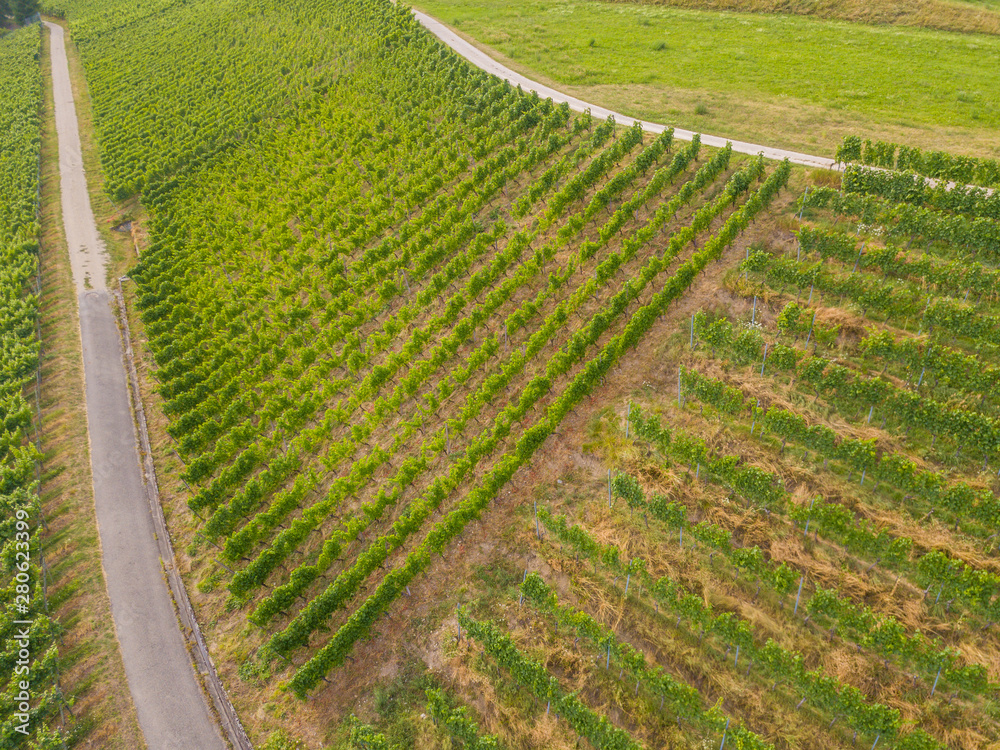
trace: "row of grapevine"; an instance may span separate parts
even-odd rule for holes
[[[25,397],[31,390],[36,401],[40,346],[37,336],[40,273],[38,255],[42,80],[39,64],[42,46],[40,24],[0,35],[0,214],[0,748],[63,748],[65,740],[58,717],[69,701],[62,693],[59,677],[59,643],[62,627],[49,613],[48,573],[43,560],[45,542],[43,520],[39,496],[37,404]]]
[[[839,716],[852,716],[858,731],[895,734],[902,725],[897,711],[867,700],[853,687],[842,685],[818,671],[806,672],[801,657],[769,640],[763,647],[755,645],[750,624],[732,612],[715,613],[702,596],[694,595],[669,575],[658,579],[647,572],[645,562],[637,557],[624,564],[616,548],[598,543],[580,526],[568,523],[564,516],[554,516],[541,507],[537,516],[554,535],[597,566],[598,562],[625,580],[627,596],[629,580],[634,577],[636,596],[649,595],[660,609],[679,617],[674,627],[679,627],[682,619],[693,625],[700,645],[705,634],[713,634],[730,649],[735,646],[769,677],[784,681],[791,678],[817,709]],[[803,596],[801,582],[784,564],[777,566],[757,547],[730,547],[728,531],[702,521],[690,535],[699,541],[709,549],[722,552],[751,589],[755,582],[759,596],[761,583],[772,589],[781,601],[800,584],[796,597],[797,607],[815,618],[825,617],[827,627],[832,621],[843,637],[851,636],[857,644],[882,656],[916,666],[938,685],[942,674],[948,684],[974,694],[986,695],[991,688],[982,665],[964,663],[959,654],[918,632],[910,634],[893,617],[875,614],[867,605],[854,603],[817,583],[814,593]],[[917,730],[900,739],[899,747],[906,747],[927,735]],[[572,628],[591,619],[581,613],[566,621]],[[791,619],[804,629],[809,618],[804,621]],[[701,564],[712,568],[712,555]],[[602,652],[609,647],[605,639]],[[693,533],[702,526],[702,534]]]
[[[897,733],[900,725],[899,712],[865,700],[857,689],[841,685],[834,679],[817,672],[806,672],[803,657],[786,650],[770,639],[762,646],[756,645],[750,625],[729,613],[714,614],[713,608],[676,581],[664,578],[656,582],[651,590],[658,601],[705,633],[713,635],[730,645],[739,646],[745,657],[769,677],[787,680],[807,694],[815,707],[832,715],[843,715],[849,726],[864,734],[886,735],[887,739]],[[585,614],[559,604],[554,593],[535,575],[529,577],[522,586],[526,598],[555,613],[561,622],[571,623],[581,633],[587,631],[607,637],[607,633]],[[765,742],[738,726],[734,733],[742,733],[747,747],[768,747]],[[632,664],[642,656],[626,646],[624,661],[633,673],[640,672]]]
[[[1000,161],[953,155],[940,151],[928,151],[894,143],[867,139],[863,140],[858,136],[846,136],[836,152],[836,162],[847,164],[856,162],[885,169],[913,172],[920,175],[963,183],[992,187],[1000,187]]]
[[[476,331],[498,307],[508,300],[517,288],[531,278],[531,274],[520,272],[496,284],[521,258],[532,239],[515,235],[503,250],[496,254],[491,264],[469,280],[465,288],[455,292],[441,314],[433,317],[421,328],[413,331],[401,348],[360,379],[323,379],[324,370],[337,365],[336,360],[324,359],[315,374],[321,380],[312,390],[314,410],[318,408],[330,397],[346,393],[347,397],[340,400],[335,412],[327,412],[326,418],[333,423],[347,424],[357,420],[356,414],[365,402],[372,404],[361,424],[355,424],[350,437],[355,445],[367,440],[384,418],[396,412],[403,401],[413,396],[434,372],[453,356],[462,342]],[[206,527],[213,536],[229,534],[235,518],[231,511],[232,505],[242,500],[238,494],[230,505],[218,505],[219,487],[224,482],[232,486],[235,480],[223,474],[190,500],[193,508],[214,507],[214,513]],[[422,359],[422,348],[463,319],[470,323],[466,329],[446,336]],[[391,393],[376,398],[379,389],[405,367],[410,367],[406,375]],[[480,234],[469,249],[484,248],[497,234]],[[466,309],[486,284],[494,287],[482,303]],[[330,446],[328,455],[332,457],[351,455],[349,446]],[[301,442],[311,440],[311,430],[303,430],[292,441],[291,446],[294,450]],[[383,345],[370,336],[366,356],[381,349]],[[283,435],[279,432],[265,438],[272,448]],[[282,394],[280,398],[289,409],[296,402]],[[287,476],[287,472],[270,481],[281,481]],[[199,459],[213,457],[215,453],[204,453]],[[542,250],[546,257],[554,247]],[[284,429],[294,431],[294,424]],[[538,271],[538,263],[530,267]],[[252,508],[244,505],[244,513]],[[264,414],[270,416],[265,406]]]
[[[657,579],[648,573],[643,559],[634,558],[626,564],[620,558],[616,548],[598,543],[583,529],[540,509],[539,517],[558,538],[573,545],[576,550],[626,579],[626,596],[631,578],[636,580],[634,589],[650,596],[663,611],[677,617],[674,628],[686,621],[703,649],[705,635],[711,636],[727,647],[726,655],[737,648],[734,666],[738,666],[741,653],[759,673],[794,686],[793,694],[804,695],[814,708],[825,714],[842,717],[856,732],[892,740],[903,726],[898,711],[865,698],[858,689],[841,683],[817,670],[807,671],[802,656],[786,649],[770,638],[763,646],[756,643],[751,625],[733,612],[716,613],[703,597],[694,594],[682,584],[668,576]],[[667,689],[666,697],[678,700],[674,695],[679,689],[666,675],[666,687],[659,686],[665,680],[660,671],[646,668],[642,654],[617,640],[614,635],[583,612],[559,603],[555,595],[536,574],[529,574],[521,587],[524,598],[556,616],[558,622],[597,643],[610,662],[612,656],[636,678],[646,681],[657,694]],[[689,697],[680,710],[682,717],[695,724],[709,723],[717,731],[722,729],[721,717],[713,712],[701,716]],[[930,742],[929,747],[945,747],[919,730],[912,730],[896,742],[896,747],[924,747],[915,742]],[[737,569],[746,569],[750,549],[727,551]],[[742,735],[748,747],[763,747],[765,743],[742,726],[735,731]],[[724,549],[712,535],[707,533],[701,538],[707,546]],[[844,617],[845,630],[855,624],[849,615]],[[914,646],[927,648],[919,636],[913,639]],[[791,585],[775,589],[784,597]],[[827,601],[829,592],[825,592],[821,600]],[[868,639],[874,645],[879,641]]]
[[[910,381],[917,373],[932,375],[945,384],[971,395],[977,395],[981,398],[992,398],[1000,385],[1000,368],[985,364],[979,357],[930,341],[895,335],[888,331],[869,332],[859,343],[858,351],[867,357],[899,362],[908,368]]]
[[[893,246],[879,247],[867,242],[859,247],[856,237],[842,232],[824,231],[805,226],[798,231],[799,246],[803,253],[817,252],[823,259],[834,258],[857,269],[876,268],[887,276],[931,283],[955,297],[975,293],[979,302],[984,295],[989,301],[996,298],[1000,284],[1000,272],[968,259],[957,261],[942,261],[925,255],[918,258],[911,258],[898,248]]]
[[[912,496],[919,498],[936,509],[956,519],[974,519],[980,522],[984,531],[993,528],[1000,522],[1000,500],[989,489],[949,478],[946,472],[919,468],[915,462],[902,453],[878,450],[873,440],[865,440],[843,437],[831,428],[819,423],[810,424],[801,414],[775,404],[763,408],[747,401],[740,390],[726,385],[723,381],[706,377],[693,370],[687,373],[684,398],[697,398],[728,414],[750,414],[757,423],[786,442],[790,441],[815,452],[826,460],[840,461],[852,471],[866,474],[877,483],[884,482]],[[981,531],[983,537],[993,532]]]
[[[930,331],[937,326],[969,341],[969,346],[1000,343],[1000,315],[988,315],[973,305],[963,301],[929,295],[916,283],[884,281],[867,274],[837,274],[823,262],[804,263],[785,256],[772,256],[763,249],[752,254],[740,269],[762,273],[767,284],[782,290],[790,284],[803,291],[808,289],[850,299],[860,306],[863,316],[873,311],[892,319],[913,320]]]
[[[531,336],[530,349],[526,346],[524,353],[516,352],[511,356],[512,365],[518,370],[542,348],[547,339],[557,331],[568,316],[568,311],[557,311],[547,319],[542,327]],[[474,405],[480,405],[491,400],[498,393],[505,381],[495,379],[486,381],[490,389],[484,396],[472,396],[470,403]],[[584,287],[576,292],[569,300],[574,307],[589,297],[600,286],[595,279],[589,279]],[[496,437],[487,430],[485,437],[473,442],[466,453],[474,456],[480,449],[477,444],[484,439],[495,443]],[[517,405],[515,415],[508,421],[512,423],[518,421],[530,404],[524,403]],[[451,481],[457,483],[464,474],[456,472],[462,465],[458,464],[453,468]],[[384,558],[385,548],[380,544],[375,544],[376,558]],[[591,335],[600,335],[602,328],[591,326],[590,331]],[[579,348],[571,343],[563,351],[570,351]],[[503,368],[505,377],[511,372],[511,368]],[[403,540],[395,539],[390,543],[394,546]],[[474,465],[474,461],[462,470],[467,471]],[[551,366],[546,371],[547,376],[552,377]],[[405,517],[410,518],[413,514],[407,510]],[[410,528],[413,532],[418,527],[411,524]],[[423,510],[420,515],[426,515],[427,510]],[[430,488],[435,491],[433,483]],[[619,294],[620,300],[625,298]]]
[[[417,292],[415,303],[400,310],[398,316],[402,320],[391,320],[385,324],[386,336],[375,335],[369,337],[370,346],[366,348],[366,357],[369,353],[374,354],[393,343],[393,335],[401,332],[406,322],[411,320],[434,299],[435,294],[456,279],[461,278],[460,274],[467,272],[471,265],[489,246],[491,238],[480,235],[472,244],[463,260],[461,256],[455,258],[437,275],[431,280],[431,284],[425,290]],[[324,373],[349,355],[352,362],[352,367],[358,367],[363,360],[354,346],[349,345],[343,349],[340,357],[333,358],[312,356],[307,357],[309,349],[304,350],[303,357],[311,359],[314,366],[309,369],[309,379],[318,378],[317,384],[321,389],[320,394],[335,393],[339,389],[353,383],[353,379],[338,378],[333,382],[328,382]],[[511,240],[506,251],[497,258],[488,274],[478,274],[469,284],[483,284],[493,275],[504,272],[511,264],[517,261],[530,242],[530,236],[518,235]],[[447,306],[446,318],[439,318],[440,321],[453,320],[461,311],[466,300],[470,299],[468,294],[456,293]],[[177,424],[182,425],[189,415],[193,417],[192,424],[202,424],[201,430],[205,430],[204,425],[212,425],[211,412],[203,412],[200,407],[188,412]],[[256,399],[256,393],[247,389],[254,384],[245,378],[240,386],[243,390],[240,401]],[[423,346],[430,338],[422,335],[404,348],[404,352],[412,356],[419,351],[412,344]],[[203,497],[214,504],[220,493],[219,487],[214,484],[205,490]],[[276,391],[273,396],[286,409],[298,400],[285,398],[281,391]],[[342,408],[333,413],[328,412],[327,419],[334,418],[338,421],[346,421],[348,412]],[[358,320],[357,306],[352,306],[347,313],[349,318]],[[384,306],[385,300],[374,300],[371,310],[377,310]],[[249,417],[250,410],[245,408],[240,416],[244,424]],[[322,398],[312,397],[312,409],[322,403]],[[259,377],[266,377],[267,370],[262,367],[254,370],[259,373]],[[389,370],[379,369],[379,379],[384,378]],[[499,238],[498,233],[493,233],[492,239],[494,246]],[[169,272],[169,267],[159,271],[160,277]],[[397,354],[395,367],[402,365]],[[270,439],[273,447],[275,437],[281,437],[280,433]],[[203,502],[200,498],[192,501],[197,505]],[[366,385],[361,392],[372,389]],[[295,338],[293,334],[288,337],[289,342]],[[230,429],[220,424],[219,429]],[[281,381],[274,381],[271,386],[276,385]],[[228,386],[222,386],[223,394]],[[289,372],[288,376],[293,376],[295,372]],[[280,412],[274,412],[275,419]],[[265,414],[269,413],[270,409],[265,409]],[[220,460],[216,457],[213,464]],[[470,285],[469,291],[475,291]],[[309,439],[303,435],[301,439]],[[471,210],[475,207],[465,207]],[[207,422],[202,420],[209,417]],[[330,345],[336,345],[335,341]]]
[[[480,644],[485,652],[503,669],[509,672],[514,679],[540,698],[547,701],[550,708],[555,710],[556,715],[566,720],[573,730],[602,750],[640,750],[641,746],[632,739],[629,734],[613,724],[605,716],[594,711],[581,701],[575,694],[564,689],[542,664],[521,653],[510,635],[491,623],[473,619],[460,609],[458,620],[466,635]]]
[[[983,188],[961,185],[950,186],[941,182],[931,184],[921,176],[902,172],[892,172],[881,169],[872,169],[857,165],[849,165],[843,170],[842,191],[849,193],[858,193],[878,196],[894,203],[910,203],[927,206],[934,209],[996,220],[1000,220],[1000,193]]]
[[[967,562],[944,555],[948,575],[937,579],[938,563],[928,567],[923,560],[938,560],[939,550],[927,550],[913,563],[909,562],[913,543],[908,537],[893,535],[884,530],[875,531],[869,522],[858,523],[853,513],[837,503],[814,503],[807,506],[795,505],[786,497],[789,518],[805,523],[812,517],[824,532],[855,553],[870,558],[879,558],[887,565],[905,572],[916,580],[929,585],[947,584],[954,597],[972,609],[983,613],[991,620],[1000,619],[1000,585],[1000,576],[990,571],[970,566]],[[764,429],[773,429],[785,439],[791,438],[803,441],[807,445],[815,445],[811,438],[823,439],[824,435],[805,426],[804,419],[782,409],[768,410],[754,407],[755,425],[759,420],[763,428],[757,434],[759,439]],[[876,464],[895,480],[893,460],[877,461],[874,446],[863,441],[856,441],[841,448],[852,453],[851,462],[863,465],[862,476]],[[708,400],[715,389],[702,387],[706,378],[696,371],[688,370],[681,374],[686,376],[687,392]],[[743,401],[730,398],[720,405],[729,413],[745,408]],[[966,495],[959,490],[956,496]]]
[[[877,553],[879,561],[898,566],[911,546],[910,540],[878,533],[873,544],[870,533],[863,527],[859,528],[853,515],[838,504],[817,504],[815,500],[807,505],[790,505],[789,518],[809,529],[813,522],[838,539],[857,539],[868,554]],[[678,456],[677,444],[695,444],[701,450],[693,456],[681,451],[680,456],[706,467],[697,473],[707,481],[718,481],[729,487],[734,486],[727,473],[735,462],[736,456],[724,456],[714,460],[701,441],[679,433],[671,439],[670,431],[663,428],[655,417],[643,415],[637,406],[632,406],[630,419],[637,435],[648,441],[664,456]],[[904,638],[905,646],[894,650],[927,668],[940,666],[943,661],[947,670],[946,677],[967,690],[982,692],[986,685],[986,673],[981,665],[961,665],[953,662],[950,654],[940,652],[940,646],[932,647],[924,636],[918,633]],[[759,547],[731,548],[726,533],[714,530],[709,534],[694,534],[696,539],[711,540],[711,545],[727,554],[737,567],[759,577],[782,595],[788,592],[795,578],[794,573],[783,563],[777,566],[766,561]],[[900,624],[891,617],[880,621],[866,607],[838,597],[836,606],[829,602],[824,607],[844,618],[844,624],[868,641],[867,633],[902,632]],[[632,493],[636,507],[648,508],[652,516],[667,523],[669,528],[684,528],[683,511],[666,519],[659,510],[662,504],[655,495],[647,502],[636,481],[624,473],[618,481],[632,483],[635,488]],[[953,571],[961,566],[932,550],[918,566],[923,572],[942,568],[940,560],[945,559],[944,568]],[[752,466],[746,467],[761,477],[760,485],[783,495],[778,478]],[[785,441],[789,436],[779,428],[790,420],[776,419],[770,425]],[[750,501],[757,499],[744,491],[736,490]],[[935,581],[944,581],[946,573],[939,572]],[[804,444],[823,450],[806,439]],[[899,462],[913,465],[907,458]],[[779,414],[784,410],[770,408]],[[761,431],[768,426],[765,419]],[[832,594],[827,591],[826,601]]]
[[[202,1],[191,3],[162,3],[147,14],[99,20],[94,13],[74,25],[91,90],[102,162],[107,178],[106,189],[117,201],[155,187],[175,174],[264,131],[271,118],[295,117],[298,102],[309,104],[338,88],[337,71],[359,62],[359,56],[388,57],[397,46],[429,44],[406,8],[380,7],[375,13],[367,2],[287,5],[250,0],[229,0],[222,4]],[[424,54],[423,64],[437,65],[435,58]],[[492,85],[485,73],[479,76],[483,87]],[[182,56],[191,62],[181,65],[174,64]]]
[[[790,176],[787,163],[768,175],[762,160],[742,160],[729,180],[731,149],[714,152],[698,170],[699,141],[673,155],[672,133],[645,142],[639,127],[616,131],[472,71],[411,21],[406,9],[378,0],[276,6],[269,0],[159,2],[112,17],[89,0],[65,0],[86,66],[110,192],[118,200],[138,191],[149,213],[150,243],[133,277],[178,460],[198,532],[189,548],[198,566],[221,564],[206,590],[212,630],[255,623],[246,640],[272,687],[304,696],[326,680],[424,571],[488,508],[502,488],[671,305],[760,216]],[[580,703],[567,696],[555,709],[594,740],[619,743],[615,732],[601,733]],[[438,706],[440,719],[461,743],[487,742],[461,712]],[[391,733],[353,725],[354,744],[382,748]],[[719,727],[729,747],[742,745],[740,730]]]
[[[470,394],[463,409],[463,414],[457,421],[459,426],[465,423],[496,395],[501,389],[506,387],[512,377],[521,370],[528,360],[528,349],[523,352],[514,351],[507,356],[508,365],[502,368],[501,379],[494,378],[483,382],[482,387],[489,390],[478,393],[474,391]],[[516,286],[525,283],[538,269],[537,263],[531,262],[521,267],[517,274],[505,281],[502,287],[491,292],[490,297],[496,296],[502,299],[509,297]],[[497,355],[498,342],[494,339],[487,339],[477,351],[483,351],[492,357]],[[443,427],[430,439],[436,443],[436,452],[445,449],[445,428]],[[474,371],[480,367],[485,361],[478,360],[474,353],[468,361],[467,370]],[[532,353],[541,347],[545,340],[537,336],[531,343]],[[234,585],[243,586],[241,582],[245,577],[242,572],[234,580]],[[410,468],[406,473],[407,481],[412,481],[416,476]],[[231,538],[231,542],[243,536],[243,530],[235,537]],[[250,573],[248,567],[246,575],[260,575],[256,572]],[[400,444],[398,438],[392,447],[397,448]],[[331,544],[339,546],[339,542],[330,539]],[[330,555],[324,554],[323,559],[332,560]],[[279,598],[286,598],[286,592],[282,591]],[[558,245],[552,245],[550,252],[554,252]],[[259,524],[253,523],[252,526],[259,529]],[[507,328],[509,328],[511,318],[508,318]],[[325,516],[328,511],[324,511],[320,517]],[[428,418],[434,409],[430,409]],[[407,469],[405,465],[400,471]],[[535,303],[540,299],[536,296]],[[279,597],[279,591],[274,595]],[[516,311],[512,317],[518,315]],[[545,250],[548,255],[550,250]],[[509,286],[509,290],[504,289]]]
[[[545,417],[523,433],[514,449],[505,455],[454,512],[436,526],[421,545],[409,555],[403,566],[389,573],[372,596],[352,614],[327,645],[298,670],[290,685],[301,695],[313,687],[330,668],[343,662],[356,639],[366,633],[379,615],[400,593],[413,576],[425,568],[434,552],[438,551],[484,509],[498,490],[556,428],[565,414],[577,404],[624,353],[635,347],[656,319],[690,284],[710,261],[718,257],[759,212],[766,207],[788,179],[790,165],[786,162],[767,178],[765,182],[704,246],[679,267],[647,304],[639,308],[621,333],[611,339],[549,406]],[[641,284],[628,283],[604,313],[597,316],[575,336],[580,344],[570,344],[555,356],[547,368],[547,374],[525,389],[525,395],[535,392],[535,399],[550,388],[554,378],[566,370],[590,342],[595,342],[612,322],[611,314],[619,314],[653,276],[644,269]],[[688,242],[692,235],[686,231],[680,233],[683,242]],[[647,263],[647,270],[666,263]]]
[[[507,227],[499,221],[485,237],[482,233],[467,246],[465,253],[452,257],[438,273],[426,280],[426,287],[416,293],[415,304],[399,310],[394,329],[370,335],[364,356],[352,346],[345,346],[337,357],[318,357],[314,350],[311,362],[302,362],[296,369],[314,364],[309,371],[309,377],[316,377],[323,393],[334,391],[353,381],[339,378],[332,382],[327,381],[329,370],[345,364],[354,372],[393,342],[394,335],[440,292],[469,270],[469,266],[501,238]],[[233,422],[241,420],[239,426],[246,424],[252,411],[249,391],[243,390],[238,408],[232,404],[223,411],[220,396],[234,381],[237,371],[230,367],[223,379],[208,379],[193,393],[186,389],[181,396],[186,402],[177,408],[176,399],[166,405],[167,411],[178,415],[172,434],[181,440],[180,448],[186,452],[203,450],[208,440],[222,441],[226,432],[238,428]],[[356,301],[332,322],[333,326],[325,331],[322,340],[331,348],[351,341],[353,330],[375,317],[392,298],[401,295],[399,287],[386,294],[383,287],[370,300]],[[416,260],[418,267],[444,262],[455,248],[468,241],[475,232],[475,226],[467,221],[461,225],[456,236],[440,246],[432,244]],[[528,244],[528,238],[515,237],[507,252],[499,256],[489,274],[502,273]],[[401,261],[400,253],[375,264],[374,273],[366,272],[367,278],[372,279],[398,274]],[[356,278],[351,284],[341,279],[337,297],[354,300],[374,282]],[[210,473],[223,458],[206,453],[187,471],[200,477]],[[533,153],[516,161],[498,173],[506,179],[516,176],[538,156]],[[494,190],[488,190],[471,197],[462,204],[462,211],[476,211]],[[262,406],[263,413],[273,420],[281,417],[280,407],[272,408],[270,400],[284,396],[263,391],[271,397]],[[266,370],[258,369],[242,375],[242,387],[254,386],[256,378],[266,377]],[[456,189],[456,197],[475,182],[471,176]],[[478,274],[479,283],[486,284],[493,278],[488,274]],[[363,256],[356,267],[360,269],[372,262]],[[286,410],[298,399],[289,399],[280,403]],[[448,223],[443,223],[434,228],[435,232],[447,231]],[[217,355],[206,368],[220,365]],[[449,312],[453,317],[461,310],[449,306]],[[335,324],[344,319],[352,329]],[[167,330],[163,332],[175,337],[181,332]],[[414,274],[414,284],[418,283],[421,274]],[[142,275],[143,284],[153,280]],[[169,269],[160,269],[161,279]],[[417,239],[425,238],[428,233],[422,232]],[[174,310],[181,306],[173,300]],[[366,384],[361,393],[372,387]],[[249,352],[258,350],[261,342]],[[295,369],[287,374],[295,377]]]
[[[831,362],[820,356],[806,356],[805,352],[776,343],[760,360],[767,366],[794,373],[802,383],[809,385],[817,394],[822,391],[845,402],[867,407],[878,405],[886,419],[891,415],[895,424],[909,430],[919,428],[934,436],[949,435],[960,448],[972,448],[987,461],[995,457],[1000,446],[1000,422],[991,414],[983,413],[962,405],[954,405],[917,394],[881,376],[864,377],[849,367]],[[776,262],[772,267],[788,271],[788,279],[796,271]],[[942,317],[934,317],[934,322],[944,327]],[[935,307],[929,304],[926,309],[930,311]]]
[[[560,325],[581,302],[589,297],[593,290],[587,287],[570,297],[568,307],[560,306],[541,328],[532,334],[523,351],[514,350],[507,358],[507,364],[501,368],[500,378],[491,378],[484,381],[481,390],[470,393],[458,419],[449,421],[452,437],[461,432],[465,424],[487,404],[500,393],[559,329]],[[350,522],[351,535],[336,534],[325,541],[322,555],[317,565],[302,569],[301,574],[293,573],[294,582],[279,587],[257,607],[253,615],[254,621],[265,621],[279,609],[286,607],[318,573],[336,557],[344,540],[364,530],[369,522],[375,518],[374,514],[368,513],[369,517]],[[436,450],[440,451],[445,448],[447,429],[443,427],[432,438],[438,441]],[[723,164],[723,159],[710,162],[704,169],[709,170],[718,169]],[[517,316],[525,309],[523,304],[511,317]],[[541,294],[530,303],[537,307]],[[240,574],[234,580],[235,585],[244,579]],[[504,328],[512,328],[510,317]],[[410,472],[408,479],[412,481],[415,475]],[[478,367],[478,363],[471,363],[470,367]],[[411,516],[412,512],[408,511],[404,515]]]
[[[726,719],[716,707],[706,710],[702,708],[700,695],[696,689],[679,681],[660,666],[650,667],[643,653],[617,637],[612,630],[596,621],[584,611],[558,602],[557,596],[537,573],[528,574],[520,587],[524,599],[535,605],[539,610],[553,615],[559,625],[566,626],[593,643],[602,654],[607,654],[607,664],[612,661],[626,669],[631,677],[644,685],[660,702],[657,710],[662,710],[665,702],[669,702],[670,711],[689,723],[712,732],[727,732],[732,740],[748,750],[757,749],[761,750],[774,747],[740,724],[730,728]]]
[[[874,196],[843,192],[832,187],[818,187],[803,195],[798,202],[801,208],[830,209],[835,215],[853,217],[863,225],[881,227],[889,238],[909,238],[920,237],[930,243],[942,243],[974,254],[983,253],[991,263],[1000,260],[1000,228],[995,221],[980,217],[971,219],[960,215],[950,215],[928,208],[907,203],[890,203]]]
[[[851,167],[842,193],[813,185],[783,220],[764,226],[770,237],[747,248],[745,264],[734,263],[716,291],[656,351],[653,365],[636,372],[617,413],[562,443],[604,463],[603,470],[565,463],[555,487],[546,482],[531,492],[538,501],[534,528],[541,570],[560,569],[560,601],[568,575],[575,605],[613,626],[620,640],[634,643],[749,723],[788,715],[788,742],[819,746],[852,743],[864,747],[988,746],[997,736],[988,718],[995,685],[996,622],[1000,620],[1000,588],[994,561],[1000,509],[994,453],[986,453],[995,430],[996,282],[989,222],[984,220],[990,193],[960,186],[950,196],[943,185]],[[542,641],[552,647],[551,631],[590,638],[546,605]],[[845,232],[827,209],[831,205],[858,223]],[[545,508],[552,502],[588,530]],[[969,727],[968,738],[956,740],[960,722]],[[648,693],[633,679],[636,700]]]
[[[453,708],[444,692],[439,689],[428,689],[426,693],[427,697],[427,712],[436,724],[443,725],[450,735],[464,743],[465,750],[499,750],[502,746],[498,738],[494,735],[482,735],[477,724],[468,715],[468,709],[464,707]]]

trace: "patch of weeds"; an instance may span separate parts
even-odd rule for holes
[[[709,114],[709,110],[707,106],[703,103],[698,103],[694,109],[694,113],[700,116],[704,116]]]
[[[217,570],[202,579],[197,585],[199,592],[206,594],[215,590],[222,578],[222,570],[217,569]]]
[[[425,691],[429,688],[438,687],[438,683],[426,670],[422,662],[408,661],[401,665],[397,677],[390,682],[375,688],[373,706],[380,719],[378,723],[379,731],[383,731],[391,744],[396,743],[401,750],[415,747],[414,740],[421,734],[419,725],[420,715],[426,704]]]
[[[302,742],[290,736],[283,730],[279,729],[269,735],[266,741],[260,746],[260,750],[304,750],[305,746]]]
[[[474,572],[475,577],[481,581],[492,591],[502,591],[517,586],[520,582],[517,572],[505,558],[493,562],[489,565],[480,565],[475,567]]]
[[[187,555],[191,557],[196,557],[201,549],[203,538],[199,535],[195,535],[190,544],[187,546],[186,551]]]
[[[241,664],[238,670],[238,674],[241,680],[252,684],[259,685],[266,683],[272,676],[272,670],[269,664],[265,660],[252,657],[247,657]]]
[[[663,51],[668,49],[668,46],[666,42],[661,40],[653,45],[653,51]]]

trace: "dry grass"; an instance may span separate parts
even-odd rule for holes
[[[899,25],[967,33],[1000,34],[1000,14],[994,10],[946,0],[611,0],[615,2],[634,2],[704,10],[801,15],[873,25]]]

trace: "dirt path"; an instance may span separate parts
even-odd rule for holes
[[[222,750],[225,746],[195,674],[164,579],[151,510],[140,465],[117,319],[112,310],[114,299],[106,284],[106,255],[96,227],[88,194],[62,28],[46,22],[51,35],[52,71],[64,225],[78,297],[94,495],[102,558],[114,622],[131,694],[145,740],[151,750]]]
[[[433,34],[460,55],[484,71],[505,79],[527,91],[536,91],[541,98],[550,98],[556,103],[566,102],[573,110],[581,112],[589,108],[594,117],[605,119],[613,115],[617,124],[631,126],[637,119],[583,101],[536,82],[498,63],[481,50],[460,37],[439,21],[419,11],[413,10],[414,17]],[[791,163],[815,168],[838,169],[833,159],[732,140],[733,150],[738,153],[754,155],[761,153],[767,158],[778,160],[789,159]],[[705,145],[723,148],[730,139],[702,134],[701,139]],[[662,133],[668,126],[661,124],[642,122],[644,130],[653,133]],[[674,128],[675,138],[690,141],[694,135],[693,131]]]

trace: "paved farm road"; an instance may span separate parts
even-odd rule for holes
[[[106,286],[105,253],[94,221],[83,168],[77,119],[72,95],[62,27],[46,22],[51,34],[52,68],[64,226],[78,295],[94,494],[103,566],[115,625],[129,686],[143,734],[150,750],[223,750],[225,746],[195,675],[163,575],[150,508],[140,468],[138,452],[118,326],[112,310],[113,298]]]
[[[590,108],[592,116],[605,119],[612,114],[619,125],[631,126],[636,119],[583,101],[536,82],[502,65],[449,29],[436,19],[414,9],[413,13],[416,19],[443,42],[479,68],[508,81],[515,86],[520,85],[524,91],[536,91],[541,98],[550,98],[557,103],[567,102],[573,110],[580,112]],[[766,158],[780,160],[787,158],[794,164],[816,168],[835,169],[833,159],[768,147],[761,145],[732,140],[733,150],[738,153],[754,155],[762,153]],[[701,138],[703,144],[714,147],[724,147],[730,139],[703,134]],[[661,124],[642,122],[646,132],[661,133],[669,126]],[[691,140],[694,135],[692,131],[674,128],[675,137],[682,140]]]

